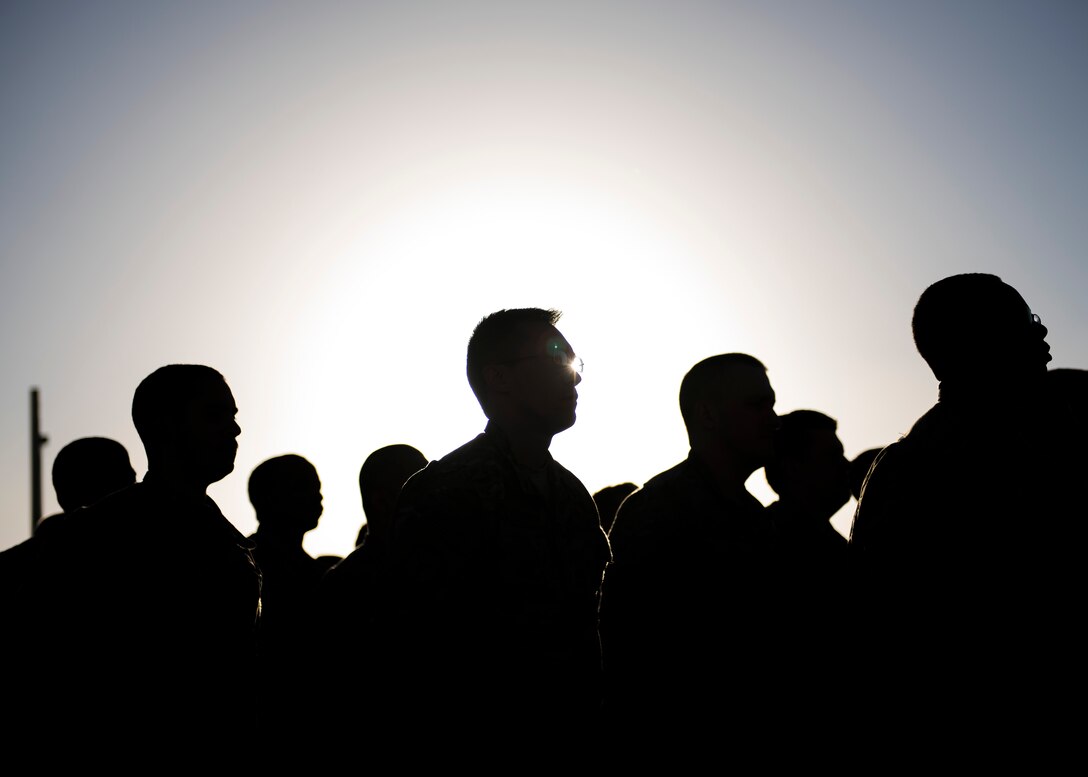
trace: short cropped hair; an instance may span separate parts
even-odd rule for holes
[[[427,466],[428,461],[425,455],[413,446],[405,444],[391,444],[377,449],[367,456],[360,469],[358,477],[358,484],[364,513],[373,516],[372,503],[375,492],[383,488],[401,488],[405,482],[401,478],[407,478]]]
[[[932,284],[923,291],[912,312],[912,333],[917,350],[939,380],[982,363],[988,358],[999,357],[1004,346],[1030,324],[1027,317],[1020,315],[1024,302],[1017,291],[995,275],[983,273],[966,273],[947,277]]]
[[[559,310],[535,308],[501,309],[479,320],[470,338],[467,350],[466,369],[469,386],[486,412],[486,396],[483,372],[486,366],[514,358],[514,352],[522,336],[522,330],[525,325],[537,323],[555,326],[562,314]]]
[[[717,389],[722,378],[732,369],[738,366],[752,367],[766,372],[766,366],[758,359],[748,354],[734,352],[711,356],[699,362],[690,369],[682,380],[679,395],[679,405],[685,425],[690,429],[694,418],[695,407],[701,401],[711,396]]]
[[[316,468],[309,460],[299,454],[285,454],[268,459],[257,465],[251,473],[247,485],[248,498],[257,512],[258,522],[263,512],[273,507],[280,501],[284,488],[289,484],[296,482],[303,473],[307,476],[311,475],[319,480]]]
[[[67,512],[96,502],[106,495],[136,482],[136,474],[130,462],[128,451],[122,443],[111,438],[99,437],[78,438],[61,448],[53,462],[51,476],[58,503],[63,511]]]
[[[764,466],[766,480],[773,490],[779,494],[781,462],[786,459],[803,455],[808,442],[807,433],[813,431],[824,431],[837,432],[837,420],[817,410],[801,409],[779,416],[780,425],[775,433],[774,456]]]
[[[158,439],[163,421],[174,419],[182,412],[187,402],[203,388],[213,383],[226,383],[225,378],[216,370],[205,365],[187,364],[171,364],[159,368],[143,379],[135,391],[132,403],[132,419],[138,433],[145,446]]]

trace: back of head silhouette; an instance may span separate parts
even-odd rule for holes
[[[132,405],[132,418],[147,455],[149,473],[204,488],[233,472],[240,429],[235,420],[237,409],[234,398],[223,376],[213,368],[202,365],[173,364],[159,368],[145,378],[136,389]]]
[[[916,347],[939,381],[970,381],[1041,376],[1051,358],[1045,338],[1047,331],[1018,291],[993,274],[967,273],[945,278],[927,287],[917,302],[912,316],[912,330]]]
[[[850,499],[849,464],[843,453],[843,447],[837,435],[837,420],[817,410],[799,409],[779,417],[780,424],[775,433],[774,454],[765,466],[766,481],[782,500],[800,503],[820,514],[826,513],[829,517]]]
[[[381,534],[385,532],[392,522],[397,498],[402,487],[409,477],[428,465],[428,460],[424,454],[412,446],[405,444],[391,444],[373,451],[364,461],[359,473],[358,482],[362,506],[366,520],[357,538],[357,545],[362,543],[369,533]]]
[[[248,483],[248,496],[255,510],[256,518],[263,532],[267,531],[300,536],[317,527],[323,511],[323,499],[320,480],[316,468],[305,458],[296,454],[287,454],[265,460],[252,471]]]
[[[80,507],[93,504],[109,494],[136,482],[136,473],[131,464],[127,449],[118,441],[103,437],[87,437],[74,440],[62,448],[55,458],[52,469],[52,482],[58,503],[63,511],[69,512]]]

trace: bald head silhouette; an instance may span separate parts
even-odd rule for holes
[[[131,464],[127,449],[118,441],[104,437],[87,437],[74,440],[66,445],[58,452],[52,467],[52,482],[58,503],[63,511],[67,512],[93,504],[109,494],[136,482],[136,473]]]
[[[912,318],[912,332],[917,349],[939,381],[974,382],[999,378],[1037,378],[1042,376],[1051,357],[1045,338],[1048,332],[1017,290],[993,274],[967,273],[947,277],[927,287],[916,303]]]

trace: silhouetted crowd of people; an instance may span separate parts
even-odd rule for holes
[[[971,273],[946,277],[922,291],[911,324],[917,349],[939,382],[938,400],[902,438],[847,459],[834,418],[811,408],[778,415],[767,366],[750,354],[724,351],[697,362],[679,382],[679,405],[689,441],[688,457],[640,485],[625,481],[592,493],[548,452],[554,436],[574,425],[582,364],[549,308],[504,309],[482,317],[468,340],[465,371],[488,422],[480,435],[433,461],[407,443],[384,446],[365,458],[357,481],[365,523],[349,555],[313,557],[302,546],[322,515],[321,479],[307,458],[293,454],[268,458],[249,474],[248,492],[259,526],[248,538],[236,530],[206,491],[233,471],[239,430],[234,397],[223,375],[206,365],[167,364],[146,377],[134,391],[131,416],[147,456],[147,473],[138,481],[123,445],[102,437],[77,439],[58,452],[51,475],[62,512],[42,520],[30,539],[0,553],[5,656],[5,728],[12,746],[39,767],[102,766],[124,770],[246,765],[287,770],[305,762],[378,768],[443,767],[518,774],[546,769],[668,769],[670,774],[728,765],[752,768],[967,768],[1063,765],[1075,752],[1083,654],[1081,545],[1088,371],[1051,368],[1046,328],[1018,292],[993,274]],[[765,507],[745,485],[760,468],[777,499]],[[852,498],[856,503],[848,538],[829,522]]]

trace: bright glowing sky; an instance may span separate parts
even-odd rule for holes
[[[1088,4],[1081,2],[520,2],[68,2],[9,0],[0,7],[0,356],[0,549],[30,534],[29,391],[41,390],[46,513],[57,509],[47,472],[58,449],[78,436],[109,436],[125,442],[141,477],[146,463],[129,415],[132,392],[143,377],[166,362],[200,362],[221,370],[237,397],[242,433],[236,471],[209,491],[246,534],[256,527],[245,481],[260,460],[291,451],[311,459],[323,479],[326,514],[305,545],[313,553],[348,553],[363,519],[355,479],[365,455],[383,444],[406,441],[435,459],[479,433],[485,421],[463,375],[466,339],[480,316],[503,307],[538,306],[564,310],[559,326],[586,363],[577,425],[554,440],[551,452],[592,490],[628,479],[640,483],[687,455],[676,397],[683,373],[715,352],[746,351],[765,361],[781,412],[809,406],[836,417],[848,456],[895,440],[936,398],[936,382],[914,349],[908,324],[913,303],[928,283],[960,271],[994,272],[1019,289],[1049,328],[1054,366],[1088,367],[1088,154]],[[773,498],[759,471],[749,483],[764,502]]]

